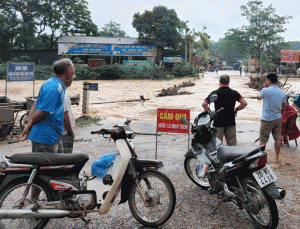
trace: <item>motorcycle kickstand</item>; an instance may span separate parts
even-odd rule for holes
[[[84,217],[80,217],[80,218],[87,226],[91,221],[91,219],[85,219]]]
[[[214,214],[218,208],[222,205],[223,201],[221,200],[220,200],[214,210],[209,214],[210,216]]]

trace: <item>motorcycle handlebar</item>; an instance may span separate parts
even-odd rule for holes
[[[223,107],[221,108],[220,109],[216,111],[216,114],[225,109]]]

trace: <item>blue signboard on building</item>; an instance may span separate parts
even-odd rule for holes
[[[154,56],[156,55],[156,51],[153,46],[149,45],[112,45],[112,53],[113,55],[128,56]]]
[[[104,55],[125,56],[156,56],[156,50],[153,46],[149,45],[118,45],[104,44],[84,43],[80,43],[71,47],[67,52],[67,54],[87,54]]]
[[[8,62],[7,67],[8,71],[7,72],[7,80],[8,82],[13,81],[34,81],[34,66],[35,64],[31,62],[29,63],[18,63]]]
[[[107,55],[111,55],[111,45],[109,44],[103,44],[83,43],[79,43],[70,48],[67,53],[70,54],[90,54]]]

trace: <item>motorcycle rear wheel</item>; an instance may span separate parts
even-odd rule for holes
[[[242,183],[243,183],[243,187],[245,192],[258,200],[259,204],[259,210],[257,214],[250,210],[246,208],[246,210],[249,215],[254,222],[259,228],[268,229],[273,229],[277,228],[278,223],[279,219],[278,210],[275,200],[266,193],[262,191],[258,184],[257,183],[253,178],[249,178],[244,179]]]
[[[203,189],[207,189],[211,186],[207,177],[201,178],[197,176],[197,165],[198,161],[196,157],[192,156],[187,156],[184,161],[184,167],[186,172],[188,176],[195,184]]]
[[[1,192],[0,197],[0,210],[6,209],[10,210],[15,209],[24,209],[29,204],[33,203],[32,192],[32,187],[35,187],[35,189],[40,191],[37,201],[50,201],[51,197],[50,193],[47,188],[46,188],[41,184],[36,183],[31,186],[27,196],[26,196],[24,204],[22,207],[17,207],[22,197],[27,186],[26,181],[22,181],[18,183],[14,183],[9,186],[3,191]],[[19,219],[0,219],[0,228],[23,228],[30,229],[28,228],[40,229],[45,227],[49,220],[48,218],[39,219],[21,218]]]
[[[159,172],[155,171],[150,171],[143,174],[139,177],[139,182],[144,192],[149,199],[149,206],[145,206],[144,202],[140,194],[136,183],[134,183],[130,191],[129,198],[129,207],[134,218],[139,222],[145,226],[150,227],[156,227],[161,225],[165,223],[172,215],[175,208],[176,199],[176,195],[174,187],[172,183],[167,176]]]
[[[25,127],[27,123],[28,115],[29,114],[24,114],[20,119],[20,128],[23,130]]]

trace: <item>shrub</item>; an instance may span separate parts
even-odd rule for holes
[[[193,68],[194,67],[190,64],[187,65],[183,63],[176,63],[173,68],[172,71],[175,76],[179,77],[188,76],[192,76],[197,74],[197,70]]]
[[[6,79],[7,75],[7,65],[5,64],[0,64],[0,79]]]
[[[96,72],[91,68],[86,66],[78,67],[80,66],[75,66],[75,72],[76,76],[75,80],[82,80],[95,79],[96,77]]]
[[[152,80],[164,79],[165,77],[164,68],[165,67],[161,66],[154,65],[152,68],[150,77],[151,77]]]
[[[102,66],[97,68],[93,68],[93,70],[99,75],[96,75],[96,79],[111,80],[121,79],[124,72],[123,69],[123,67],[118,65],[104,65]]]
[[[135,67],[131,67],[129,68],[125,68],[123,69],[123,73],[122,78],[125,79],[139,79],[143,78],[143,74],[141,69]]]
[[[35,65],[35,79],[38,80],[46,80],[54,76],[53,67],[51,66],[44,65],[46,66],[39,65]]]

